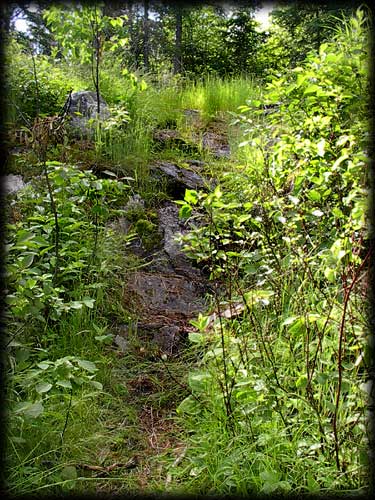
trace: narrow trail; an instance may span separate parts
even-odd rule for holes
[[[188,333],[193,330],[189,321],[208,308],[204,297],[208,291],[208,278],[186,257],[175,237],[189,231],[189,224],[178,218],[179,207],[172,201],[165,201],[157,209],[157,242],[150,248],[138,237],[126,250],[127,255],[143,259],[142,268],[126,273],[123,289],[123,306],[132,314],[133,322],[115,326],[115,348],[119,357],[114,378],[125,387],[124,405],[128,406],[133,414],[134,423],[138,428],[138,433],[130,444],[133,455],[128,457],[135,491],[153,491],[153,486],[163,484],[167,488],[171,478],[163,465],[168,454],[170,463],[176,463],[182,459],[185,448],[179,436],[180,432],[174,419],[176,407],[188,393],[186,385],[186,357],[183,346],[187,345]],[[176,193],[176,199],[182,199],[185,189],[198,189],[208,185],[208,180],[202,177],[204,162],[197,158],[183,162],[189,165],[188,170],[175,163],[156,161],[152,167],[155,176],[163,176],[169,190]],[[220,131],[215,132],[213,124],[203,138],[205,147],[217,158],[228,157],[230,153],[226,136]],[[144,209],[144,203],[139,195],[134,195],[124,208],[125,214],[112,226],[119,234],[127,234],[131,225],[126,213]],[[116,491],[116,485],[104,485],[105,491]],[[169,140],[168,132],[164,131],[164,136]]]

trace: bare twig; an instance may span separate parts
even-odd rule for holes
[[[340,442],[339,442],[337,425],[338,413],[340,401],[342,384],[343,374],[343,368],[342,363],[344,347],[346,314],[350,296],[353,289],[361,274],[361,272],[367,260],[372,252],[372,249],[370,249],[357,270],[350,284],[344,290],[344,300],[343,309],[339,331],[338,358],[337,357],[338,375],[338,382],[336,394],[335,410],[334,413],[332,423],[334,438],[335,452],[335,456],[337,469],[343,471],[343,467],[340,463],[339,454],[339,448]]]

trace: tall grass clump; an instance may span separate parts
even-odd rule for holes
[[[322,44],[318,52],[312,52],[301,66],[267,85],[262,102],[251,98],[243,108],[244,145],[256,150],[256,168],[243,166],[223,175],[212,193],[187,191],[180,215],[200,217],[203,225],[182,238],[187,253],[207,267],[213,281],[215,315],[201,315],[191,323],[196,328],[189,335],[193,349],[200,353],[199,367],[187,376],[192,395],[181,402],[178,412],[187,432],[188,447],[184,459],[170,469],[172,490],[183,478],[194,492],[227,494],[256,492],[269,493],[311,492],[323,494],[336,492],[364,493],[369,488],[368,455],[369,424],[366,417],[373,390],[368,380],[372,354],[369,347],[370,325],[366,318],[371,234],[366,229],[368,166],[368,91],[369,29],[364,11],[360,8],[329,43]],[[265,104],[270,110],[265,121],[254,121],[252,129],[247,125],[254,115],[263,117]]]
[[[230,111],[234,112],[238,111],[238,106],[242,105],[248,99],[256,92],[256,86],[253,78],[249,76],[245,76],[228,78],[221,78],[217,76],[208,75],[200,80],[196,80],[186,86],[183,93],[182,104],[184,108],[191,108],[201,110],[204,118],[209,120],[217,114]]]
[[[114,107],[113,120],[104,136],[106,154],[128,173],[133,173],[139,179],[147,177],[147,165],[150,161],[154,153],[153,142],[153,131],[157,128],[176,128],[181,112],[181,92],[178,82],[170,81],[164,86],[148,82],[149,78],[147,74],[142,77],[134,75],[136,79],[128,82],[126,91],[121,93],[116,99],[118,104]],[[122,126],[120,123],[122,115],[123,120]],[[122,114],[125,110],[126,116]]]

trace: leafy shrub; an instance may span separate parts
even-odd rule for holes
[[[8,302],[10,306],[9,312],[13,321],[35,321],[56,320],[69,310],[93,306],[93,300],[88,297],[77,301],[77,291],[71,284],[78,281],[84,286],[94,278],[91,262],[95,254],[95,243],[106,219],[111,215],[107,204],[113,203],[124,192],[124,184],[110,179],[97,179],[90,171],[82,172],[73,167],[64,166],[56,162],[49,162],[49,176],[56,205],[59,225],[59,258],[58,279],[54,282],[53,277],[56,260],[54,237],[56,229],[54,215],[51,210],[49,195],[44,194],[41,186],[34,188],[30,185],[19,195],[19,203],[25,218],[13,224],[8,225]]]
[[[239,120],[245,131],[244,147],[249,147],[258,163],[226,174],[211,194],[187,191],[180,210],[181,216],[201,219],[197,229],[182,239],[190,256],[208,265],[213,279],[220,279],[222,292],[215,295],[216,316],[199,319],[197,331],[190,334],[191,341],[206,350],[198,370],[189,374],[189,384],[193,394],[181,403],[179,410],[194,435],[184,464],[198,490],[214,489],[216,493],[261,491],[267,493],[294,490],[317,491],[365,488],[367,479],[366,399],[371,388],[366,382],[370,357],[366,344],[370,329],[365,319],[366,291],[362,285],[369,255],[365,248],[366,196],[368,132],[366,92],[368,81],[368,33],[364,13],[360,10],[336,36],[334,42],[322,45],[318,53],[311,53],[304,64],[268,85],[262,101],[253,99],[243,109]],[[244,458],[250,462],[246,473],[241,465]],[[219,435],[219,445],[212,444]]]
[[[49,116],[57,114],[61,111],[71,89],[75,91],[86,89],[86,84],[83,78],[72,74],[68,67],[60,67],[50,63],[47,57],[42,55],[35,56],[36,62],[37,85],[36,85],[32,59],[31,55],[23,50],[16,42],[12,42],[7,48],[7,58],[12,62],[8,66],[8,71],[6,84],[8,88],[9,104],[9,119],[25,126],[26,119],[30,125],[39,110],[40,115]]]
[[[8,435],[10,450],[7,463],[11,465],[10,491],[27,492],[42,484],[57,482],[67,478],[55,474],[64,466],[46,467],[37,452],[42,449],[41,456],[57,454],[69,429],[68,422],[102,391],[101,374],[96,362],[100,355],[100,347],[108,338],[96,324],[101,296],[109,285],[108,275],[114,267],[112,254],[109,263],[107,246],[113,243],[111,232],[106,223],[120,212],[117,208],[124,200],[128,186],[116,180],[96,178],[90,171],[82,172],[75,167],[47,161],[47,172],[58,218],[58,254],[56,255],[56,226],[50,194],[46,194],[42,179],[35,179],[17,194],[17,199],[10,200],[11,214],[20,214],[7,228],[7,318],[8,326],[6,342],[7,348],[8,391],[6,400],[9,422]],[[30,456],[34,464],[28,467]],[[93,351],[96,359],[92,362]],[[56,257],[58,263],[56,276]]]

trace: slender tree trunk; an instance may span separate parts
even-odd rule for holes
[[[4,42],[5,41],[9,35],[10,29],[10,25],[12,14],[15,8],[16,7],[12,5],[8,5],[5,3],[0,6],[0,32],[1,38]]]
[[[133,8],[131,4],[130,4],[128,8],[128,15],[127,13],[128,19],[128,31],[129,35],[130,53],[134,55],[134,37],[133,18]],[[126,57],[126,56],[124,56],[124,60],[127,64]]]
[[[144,20],[143,49],[143,60],[144,70],[147,71],[149,70],[149,19],[148,15],[149,11],[149,0],[144,0]]]
[[[177,5],[175,13],[176,20],[175,29],[175,43],[174,66],[174,74],[180,73],[182,68],[182,53],[181,49],[182,41],[182,12],[181,7]]]
[[[320,24],[320,15],[319,8],[317,8],[315,15],[317,28],[316,33],[317,33],[316,44],[316,50],[319,50],[321,43],[321,36],[319,22]]]
[[[95,66],[96,73],[95,77],[97,100],[97,108],[98,118],[100,114],[100,83],[99,78],[100,50],[100,37],[96,7],[95,8],[95,58],[96,68]]]
[[[98,19],[96,7],[95,5],[95,16],[94,20],[90,20],[92,35],[92,40],[91,67],[92,78],[96,92],[97,104],[97,114],[99,119],[100,109],[100,66],[100,42],[101,44],[100,36]]]
[[[128,25],[130,44],[130,51],[129,51],[131,55],[130,64],[133,65],[137,68],[140,66],[139,61],[141,50],[140,52],[139,42],[142,35],[141,31],[137,22],[137,10],[133,11],[133,4],[129,4],[128,11]]]
[[[100,114],[100,100],[99,73],[99,56],[100,58],[99,51],[99,39],[97,43],[96,54],[96,84],[97,104],[97,108],[98,118]]]

